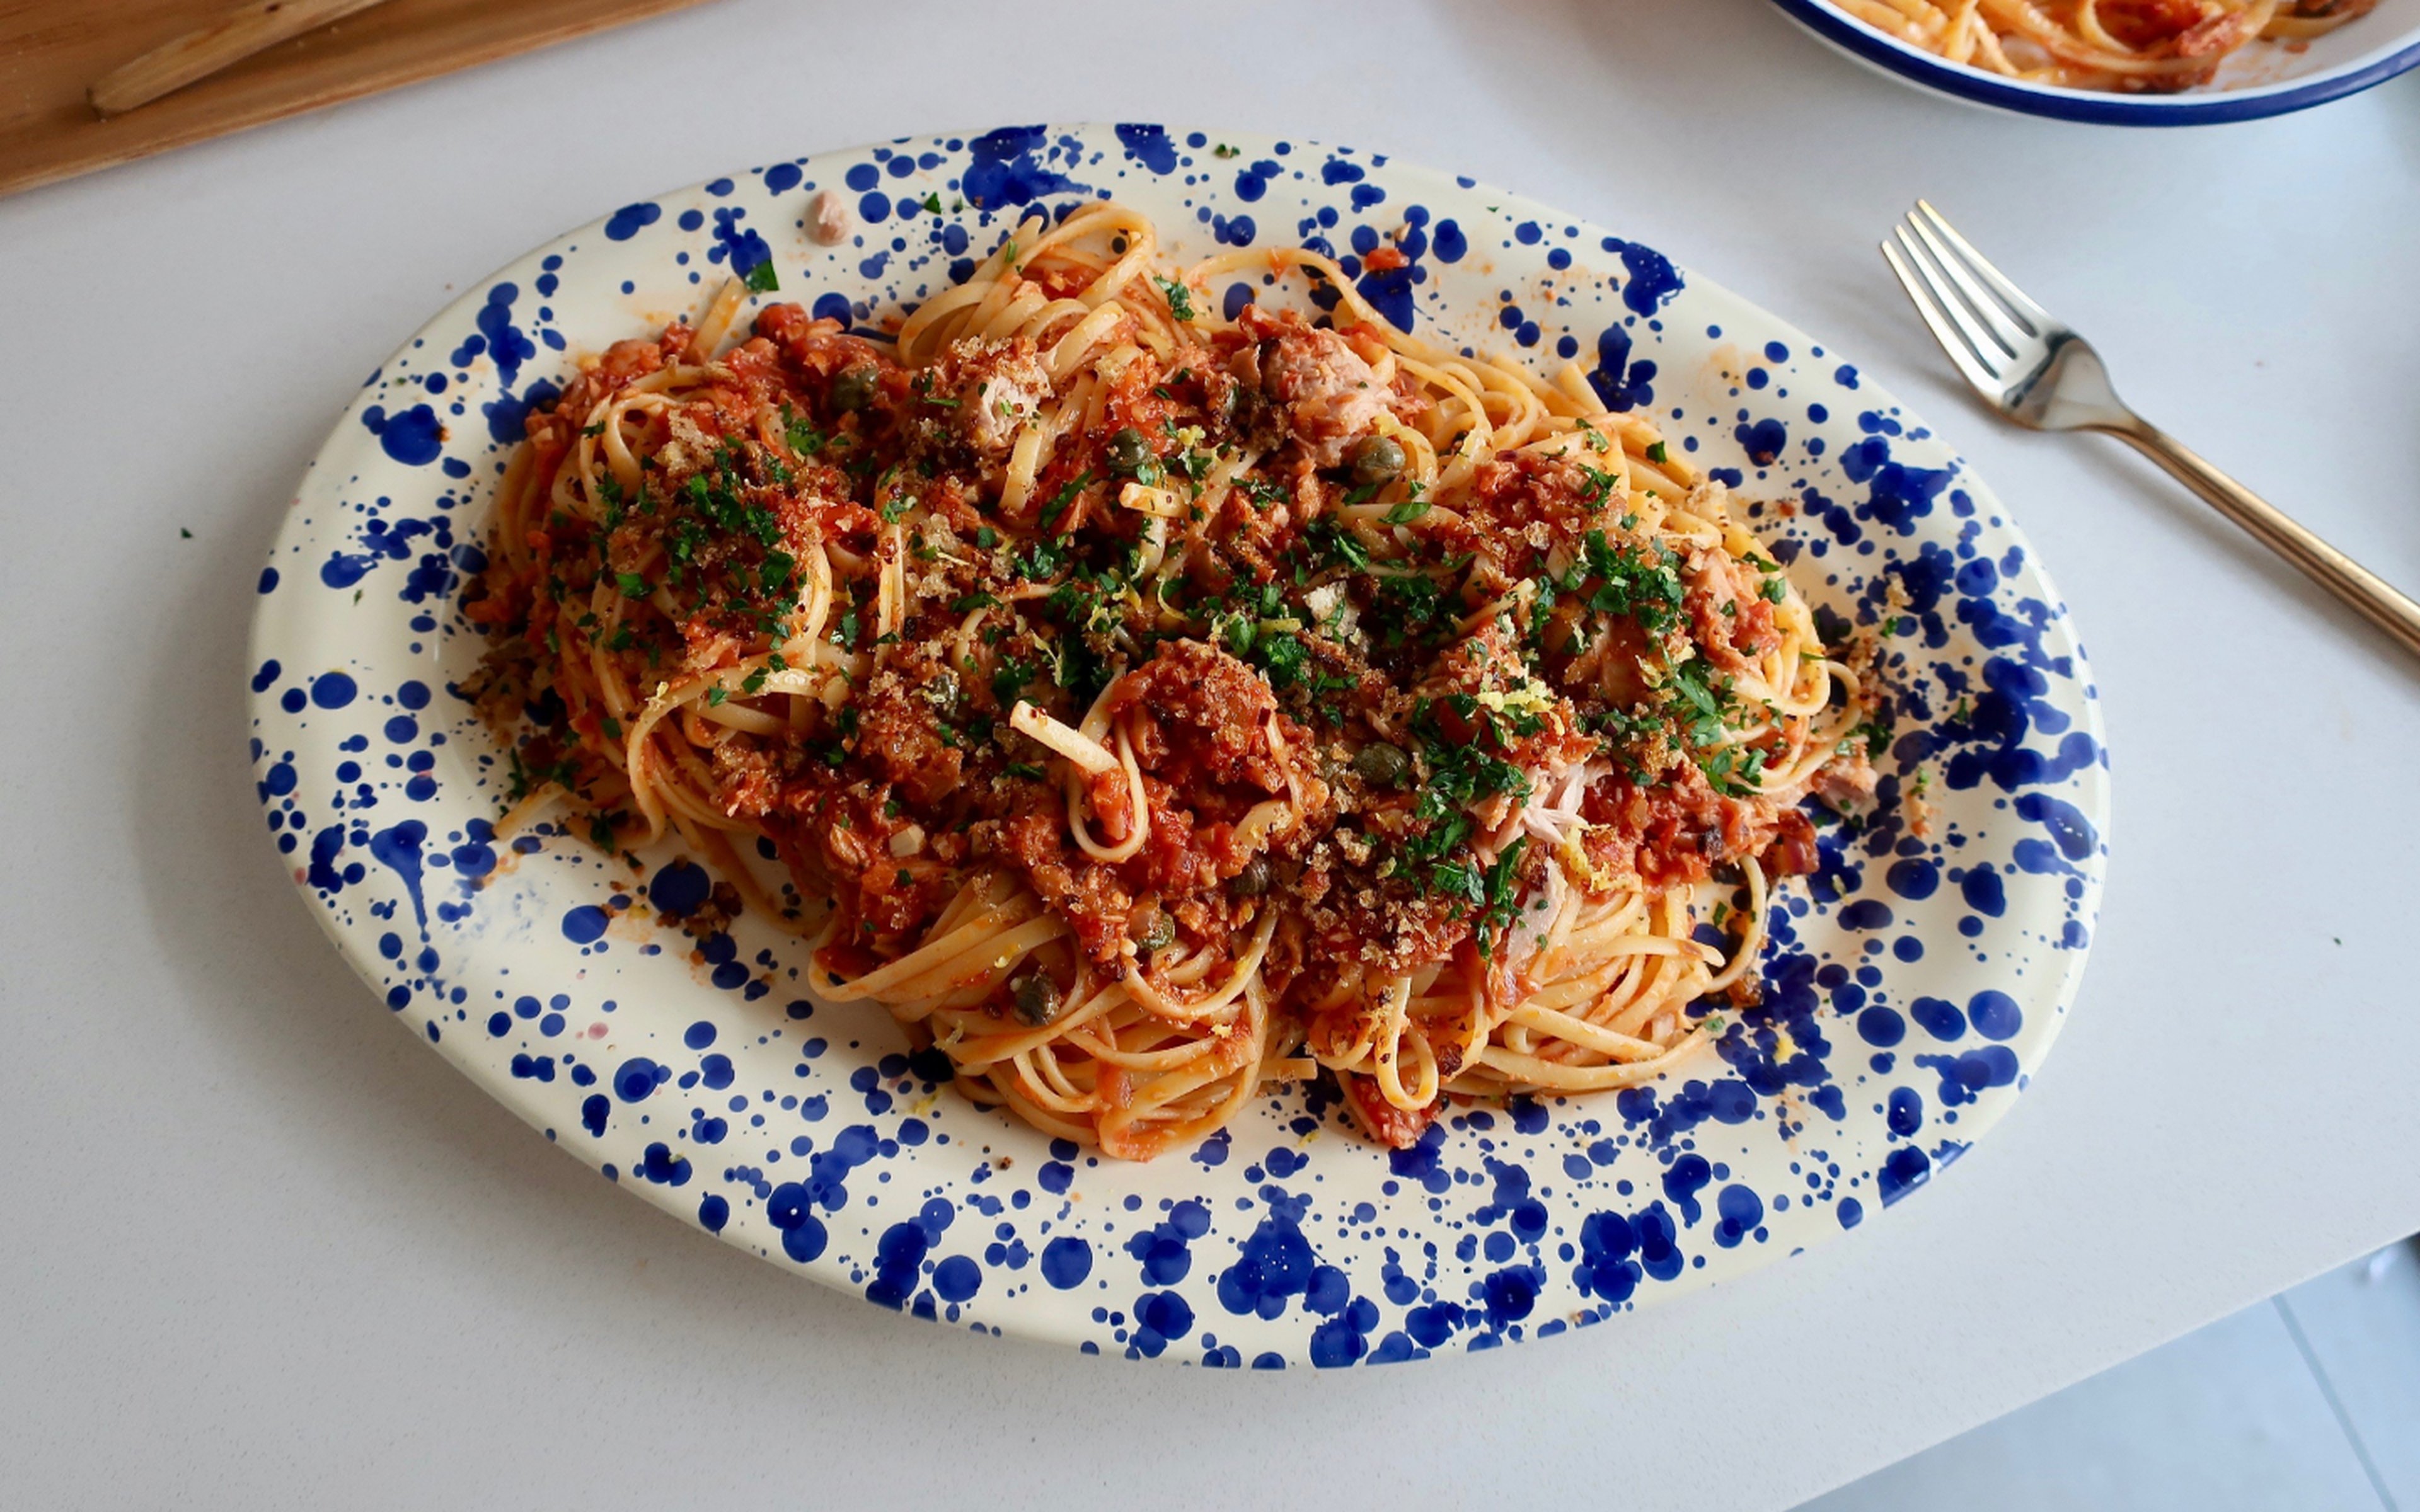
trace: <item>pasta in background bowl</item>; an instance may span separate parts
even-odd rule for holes
[[[2024,114],[2098,124],[2177,126],[2255,119],[2301,110],[2373,86],[2420,64],[2420,0],[2379,0],[2373,8],[2283,0],[2237,4],[2235,0],[2137,0],[2126,7],[1994,0],[1979,5],[1950,0],[1775,0],[1784,11],[1838,52],[1906,83],[1950,98]],[[2204,13],[2198,25],[2183,24],[2195,10]]]

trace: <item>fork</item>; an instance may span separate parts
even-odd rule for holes
[[[2391,636],[2408,651],[2420,656],[2420,606],[2132,410],[2117,396],[2100,355],[2082,336],[2035,303],[1963,239],[1935,208],[1921,199],[1880,249],[1932,333],[1971,387],[2000,414],[2030,428],[2048,431],[2088,430],[2112,435],[2135,447],[2233,521]]]

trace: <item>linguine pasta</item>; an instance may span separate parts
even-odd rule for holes
[[[521,795],[505,828],[554,809],[609,848],[678,837],[763,916],[811,940],[822,996],[880,1005],[949,1058],[959,1090],[1051,1133],[1143,1159],[1218,1129],[1267,1085],[1332,1076],[1357,1123],[1387,1145],[1413,1143],[1448,1099],[1605,1090],[1651,1079],[1713,1036],[1724,1001],[1748,1001],[1772,887],[1816,863],[1807,795],[1869,794],[1868,696],[1737,503],[1570,364],[1550,377],[1393,330],[1318,252],[1255,249],[1173,270],[1148,219],[1102,202],[1023,223],[967,277],[877,334],[774,303],[739,327],[748,290],[736,281],[695,321],[608,350],[538,414],[505,475],[490,564],[466,603],[494,641],[474,693],[513,740]],[[786,880],[761,881],[748,858],[761,848]]]

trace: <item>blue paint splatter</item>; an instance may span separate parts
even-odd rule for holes
[[[1091,1273],[1094,1258],[1090,1244],[1080,1238],[1063,1236],[1050,1241],[1042,1251],[1040,1266],[1043,1278],[1055,1289],[1067,1290],[1079,1286]]]
[[[376,833],[369,841],[372,856],[396,872],[408,892],[423,939],[427,937],[427,917],[423,886],[423,844],[427,833],[426,825],[413,819]]]
[[[657,1087],[670,1078],[669,1070],[648,1057],[637,1057],[625,1060],[613,1074],[613,1085],[615,1094],[624,1102],[634,1103],[642,1101],[651,1095]]]
[[[1648,359],[1631,360],[1635,341],[1627,329],[1612,325],[1600,333],[1597,344],[1598,365],[1587,375],[1590,386],[1610,411],[1623,412],[1653,403],[1653,381],[1658,370],[1656,363]]]
[[[1609,238],[1604,240],[1604,249],[1618,254],[1628,274],[1621,285],[1621,300],[1626,307],[1642,317],[1652,316],[1682,291],[1684,282],[1670,261],[1656,251],[1640,244]]]
[[[1293,1212],[1282,1208],[1264,1220],[1243,1245],[1236,1261],[1218,1276],[1215,1292],[1229,1313],[1274,1319],[1283,1314],[1290,1299],[1308,1293],[1318,1262]]]
[[[1114,127],[1115,133],[1128,154],[1140,162],[1154,173],[1171,174],[1177,166],[1177,147],[1168,137],[1164,127],[1152,124],[1119,124]]]
[[[609,240],[625,241],[632,239],[644,227],[653,224],[661,217],[660,207],[651,202],[641,202],[626,206],[615,211],[607,221],[604,229]]]
[[[999,128],[968,143],[971,159],[962,177],[963,191],[970,204],[983,209],[1029,204],[1043,195],[1081,190],[1080,184],[1048,167],[1039,155],[1047,151],[1047,132],[1041,126]]]
[[[421,466],[436,460],[441,454],[445,429],[431,407],[425,403],[391,416],[380,406],[372,406],[364,412],[361,423],[380,440],[381,448],[390,458],[406,465]]]

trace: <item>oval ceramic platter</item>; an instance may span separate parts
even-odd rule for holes
[[[1638,243],[1497,191],[1348,149],[1132,126],[1006,129],[808,157],[628,205],[511,265],[444,311],[368,379],[302,483],[257,589],[251,746],[268,829],[310,908],[392,1014],[468,1076],[610,1180],[773,1263],[917,1316],[1115,1352],[1229,1366],[1369,1364],[1546,1336],[1732,1275],[1860,1225],[1944,1169],[2008,1108],[2050,1047],[2082,968],[2099,902],[2107,780],[2093,687],[2065,609],[2003,508],[1947,447],[1839,355]],[[1621,1094],[1452,1108],[1407,1152],[1373,1148],[1313,1094],[1271,1092],[1217,1137],[1143,1166],[1109,1161],[958,1099],[878,1008],[818,1004],[799,943],[750,919],[715,933],[682,930],[712,878],[670,849],[614,860],[566,832],[493,837],[509,779],[504,749],[453,691],[482,652],[455,598],[481,559],[492,492],[523,421],[588,355],[694,309],[726,276],[771,268],[784,298],[870,326],[963,275],[1025,210],[1114,195],[1155,216],[1179,261],[1226,247],[1304,241],[1331,251],[1380,311],[1430,339],[1582,366],[1611,407],[1649,409],[1692,461],[1763,501],[1757,525],[1823,610],[1882,638],[1896,712],[1875,814],[1824,830],[1822,872],[1789,887],[1762,968],[1766,997],[1681,1072]],[[804,230],[811,198],[827,188],[846,196],[854,235],[826,249]],[[1365,271],[1379,237],[1393,237],[1406,266]]]

